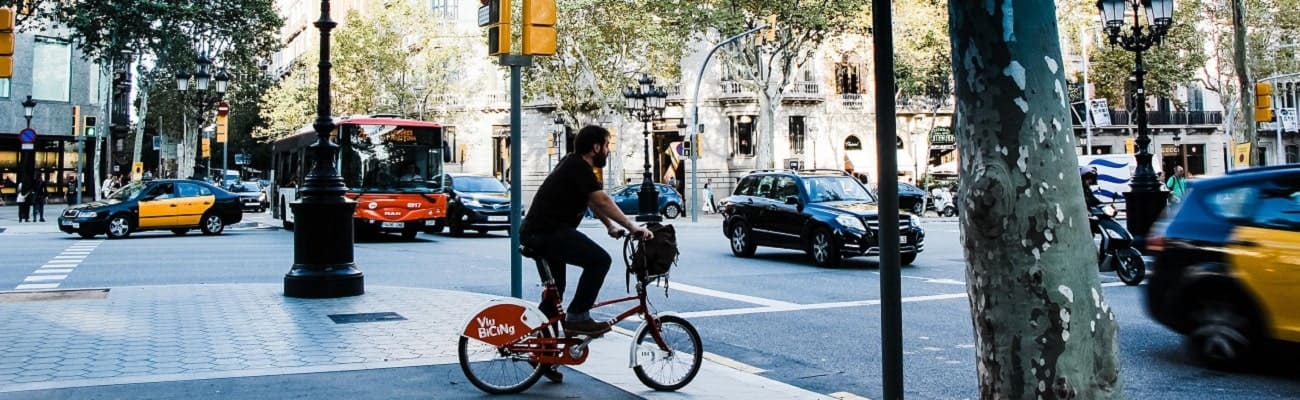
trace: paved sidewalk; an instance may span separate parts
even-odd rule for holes
[[[0,292],[0,335],[6,346],[0,354],[0,394],[27,395],[57,389],[107,387],[118,385],[325,373],[422,366],[456,365],[457,334],[470,311],[493,296],[466,292],[398,287],[368,286],[365,295],[334,299],[299,299],[283,297],[281,285],[269,284],[147,286],[61,292]],[[615,332],[593,343],[593,357],[573,370],[641,398],[689,398],[810,399],[827,397],[706,360],[697,380],[678,393],[655,393],[639,383],[628,366],[629,336]],[[457,368],[430,382],[426,392],[463,391],[471,387]],[[538,390],[561,397],[593,398],[601,388],[590,385],[551,385]],[[348,323],[335,323],[332,314],[393,313],[401,319]]]

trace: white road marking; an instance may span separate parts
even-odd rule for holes
[[[66,274],[70,273],[73,269],[69,268],[41,268],[33,272],[33,274],[46,274],[44,275],[53,274]]]
[[[830,397],[841,400],[871,400],[868,398],[864,397],[848,392],[836,392],[829,395]]]
[[[57,283],[52,284],[25,284],[19,285],[14,289],[19,290],[29,290],[52,289],[56,288],[60,285]]]
[[[777,307],[755,307],[689,312],[678,314],[684,318],[693,318],[727,316],[763,313],[813,310],[867,306],[873,306],[881,304],[881,300],[859,300],[853,301],[807,304],[796,304],[791,306]],[[903,303],[948,300],[953,299],[966,298],[966,293],[947,294],[907,297],[901,299]]]
[[[32,275],[24,279],[24,282],[37,282],[60,281],[65,279],[68,275]]]
[[[681,283],[670,283],[669,288],[685,292],[720,298],[742,302],[772,307],[789,307],[798,306],[798,304],[777,300],[763,298],[721,291],[699,287]]]
[[[100,241],[80,241],[73,244],[34,271],[22,281],[25,282],[16,286],[14,290],[37,290],[58,288],[61,284],[80,263],[99,245]]]

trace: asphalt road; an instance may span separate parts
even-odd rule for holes
[[[874,258],[851,258],[840,269],[815,268],[802,253],[761,248],[753,259],[732,257],[717,220],[705,218],[699,225],[676,221],[682,255],[667,292],[655,287],[652,300],[657,309],[680,312],[699,329],[708,351],[765,376],[824,394],[845,392],[869,398],[881,398],[881,364],[878,266]],[[216,238],[194,234],[178,237],[169,232],[136,234],[125,240],[102,241],[60,283],[60,288],[219,283],[279,283],[293,262],[293,234],[274,229],[233,229]],[[912,266],[902,269],[906,397],[921,399],[956,399],[977,397],[974,344],[964,283],[964,263],[956,223],[927,222],[927,249]],[[1216,398],[1229,399],[1300,398],[1300,374],[1290,363],[1299,358],[1292,352],[1282,352],[1254,372],[1220,373],[1199,367],[1185,355],[1181,338],[1150,320],[1141,308],[1141,287],[1125,287],[1111,274],[1104,274],[1105,294],[1121,322],[1120,344],[1125,391],[1130,398],[1155,399]],[[422,234],[413,242],[394,237],[364,238],[356,245],[355,257],[369,285],[425,287],[510,295],[509,239],[498,232],[484,236],[456,237]],[[0,264],[0,290],[11,290],[31,273],[80,240],[72,236],[55,233],[0,234],[0,246],[6,261]],[[624,278],[617,263],[602,290],[602,299],[625,295]],[[538,283],[530,262],[524,262],[524,297],[535,298]],[[604,237],[603,228],[583,228],[617,257],[622,242]],[[596,314],[612,315],[623,310],[596,310]],[[250,220],[271,222],[263,215],[250,215]],[[578,274],[570,273],[571,288]]]

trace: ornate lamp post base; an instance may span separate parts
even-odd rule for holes
[[[1127,228],[1134,236],[1134,245],[1141,249],[1145,242],[1145,238],[1150,231],[1151,227],[1164,210],[1168,200],[1168,193],[1161,191],[1132,191],[1124,193],[1126,204]]]
[[[662,218],[658,211],[658,195],[657,187],[653,184],[650,172],[646,171],[643,176],[643,180],[638,196],[638,209],[639,213],[635,219],[638,222],[656,223],[662,221]]]
[[[356,296],[364,293],[364,276],[353,261],[353,216],[356,206],[355,202],[347,201],[341,197],[317,199],[309,197],[290,204],[295,216],[294,255],[295,263],[284,277],[284,294],[289,297],[304,298],[327,298]]]

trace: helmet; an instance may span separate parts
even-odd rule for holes
[[[1078,167],[1079,175],[1084,178],[1091,178],[1096,177],[1098,171],[1091,167],[1081,166]]]

